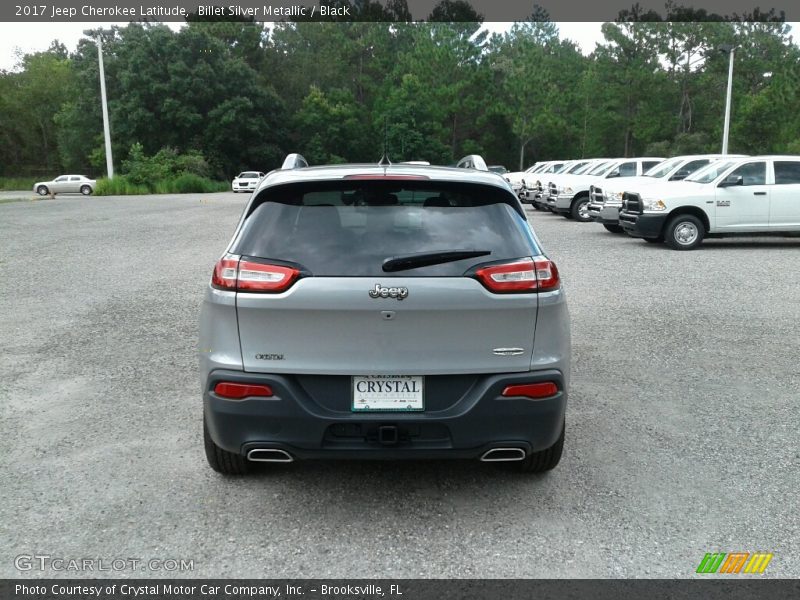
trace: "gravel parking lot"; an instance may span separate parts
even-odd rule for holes
[[[531,212],[535,228],[566,281],[573,324],[574,367],[564,457],[558,469],[544,476],[526,476],[476,463],[301,463],[264,469],[245,479],[225,479],[207,468],[202,448],[200,387],[195,352],[200,301],[214,263],[232,233],[247,196],[224,194],[106,198],[61,197],[50,201],[0,204],[0,340],[0,457],[0,577],[80,576],[78,572],[16,571],[14,558],[29,553],[68,558],[191,559],[194,571],[120,571],[119,576],[280,577],[690,577],[706,552],[764,551],[775,553],[765,577],[799,577],[800,398],[800,239],[776,238],[709,240],[698,251],[681,253],[544,213]]]

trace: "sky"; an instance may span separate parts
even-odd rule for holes
[[[18,62],[18,52],[27,53],[46,50],[52,41],[57,39],[65,45],[70,52],[75,50],[84,30],[98,27],[98,23],[81,22],[59,23],[7,23],[0,23],[0,70],[13,70]],[[593,51],[596,43],[603,39],[600,31],[601,23],[562,22],[557,24],[562,38],[569,38],[576,42],[586,56]],[[501,32],[507,30],[511,24],[493,22],[484,24],[488,30]],[[103,23],[103,27],[114,25],[124,25],[128,23]],[[168,23],[169,27],[179,28],[182,23]]]

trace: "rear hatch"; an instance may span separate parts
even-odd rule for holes
[[[251,372],[342,375],[422,375],[528,371],[534,344],[538,284],[532,258],[540,253],[508,190],[488,185],[378,178],[286,184],[261,191],[231,248],[230,264],[238,260],[240,277],[252,283],[240,284],[236,304],[244,369]],[[546,260],[539,260],[540,278],[546,280]]]

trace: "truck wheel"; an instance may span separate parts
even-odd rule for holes
[[[215,444],[208,431],[204,415],[203,424],[204,444],[206,457],[209,464],[213,470],[225,475],[242,475],[248,473],[251,465],[243,456],[226,451]]]
[[[582,196],[573,201],[570,211],[570,217],[580,222],[589,222],[592,220],[588,210],[590,200],[588,196]]]
[[[668,222],[665,231],[665,241],[673,250],[691,250],[697,248],[702,242],[705,232],[703,223],[695,216],[688,214],[682,214],[675,217]]]
[[[551,470],[557,466],[562,455],[565,435],[565,424],[562,422],[562,429],[559,437],[555,443],[550,447],[541,451],[531,453],[525,460],[515,463],[517,468],[520,472],[531,473],[542,473]]]
[[[608,224],[604,224],[604,228],[611,233],[620,234],[624,233],[624,231],[622,227],[618,225]]]

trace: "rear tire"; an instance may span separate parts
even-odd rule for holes
[[[80,191],[82,195],[87,196],[91,194],[92,193],[92,189],[89,185],[85,185],[80,188]]]
[[[215,444],[208,431],[205,417],[204,415],[203,424],[204,444],[205,452],[208,463],[213,470],[224,475],[242,475],[249,472],[251,465],[243,456],[226,451]]]
[[[609,224],[604,224],[604,228],[608,231],[615,234],[623,234],[624,230],[621,226],[617,225]]]
[[[542,473],[551,470],[557,466],[560,461],[562,454],[565,436],[565,425],[563,422],[560,435],[556,442],[550,447],[544,450],[532,453],[525,459],[515,464],[519,472],[529,473]]]
[[[37,193],[41,196],[45,196],[49,194],[49,191],[47,187],[43,185],[39,185],[37,189]]]
[[[700,219],[690,214],[682,214],[675,217],[668,222],[664,232],[664,237],[667,244],[673,249],[682,251],[695,249],[701,244],[705,234],[705,228]]]

